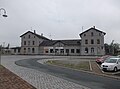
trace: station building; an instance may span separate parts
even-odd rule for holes
[[[52,40],[44,36],[43,35],[43,34],[40,35],[35,32],[29,31],[26,32],[20,36],[21,38],[21,49],[20,54],[29,55],[42,55],[40,54],[47,55],[98,55],[96,56],[100,55],[104,55],[105,54],[104,43],[104,37],[106,33],[102,31],[95,28],[95,26],[94,26],[79,34],[80,38],[80,39],[63,40]]]

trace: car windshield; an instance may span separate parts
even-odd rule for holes
[[[116,63],[117,59],[111,58],[104,61],[107,63]]]

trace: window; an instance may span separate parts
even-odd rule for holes
[[[101,45],[101,49],[104,49],[103,45],[102,47]]]
[[[83,35],[86,36],[86,34]]]
[[[92,37],[94,35],[92,31],[91,34]]]
[[[55,53],[58,53],[59,50],[57,49],[55,49]]]
[[[33,45],[35,45],[35,41],[33,41]]]
[[[33,47],[32,49],[32,53],[35,53],[35,49]]]
[[[76,53],[80,53],[80,49],[76,49]]]
[[[97,40],[97,44],[100,44],[100,40],[98,38]]]
[[[28,52],[30,52],[30,48],[28,48]]]
[[[74,53],[74,49],[71,49],[71,53]]]
[[[120,63],[120,59],[119,58],[118,63]]]
[[[14,49],[14,53],[16,53],[16,49]]]
[[[94,44],[94,40],[92,38],[91,40],[91,44]]]
[[[60,49],[60,53],[64,53],[64,49]]]
[[[26,48],[23,49],[26,50]]]
[[[30,41],[28,41],[28,45],[30,45]]]
[[[94,48],[91,48],[91,53],[94,53]]]
[[[88,44],[88,40],[86,38],[85,40],[85,44]]]
[[[48,50],[46,50],[45,53],[48,53]]]
[[[101,36],[101,33],[99,33],[99,36]]]
[[[24,53],[26,53],[26,48],[24,48]]]
[[[20,49],[18,49],[18,53],[20,53]]]
[[[53,49],[50,49],[50,53],[54,53]]]
[[[66,53],[69,53],[69,49],[66,49]]]
[[[24,41],[24,45],[26,45],[26,41]]]
[[[85,53],[88,53],[88,48],[86,46],[85,51]]]
[[[30,38],[30,35],[28,35],[28,38]]]

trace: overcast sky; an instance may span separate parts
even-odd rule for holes
[[[51,39],[80,39],[79,35],[82,31],[82,25],[83,27],[83,31],[87,30],[88,29],[93,26],[96,26],[96,28],[107,33],[105,36],[105,43],[109,43],[113,40],[115,40],[115,42],[120,43],[120,0],[0,0],[0,8],[4,8],[7,12],[8,17],[6,18],[0,16],[0,44],[2,44],[7,45],[9,42],[11,46],[20,46],[20,35],[30,30],[31,31],[35,30],[39,34],[43,33],[44,35],[45,36]],[[1,14],[3,14],[3,11],[1,11]]]

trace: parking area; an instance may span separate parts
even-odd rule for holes
[[[101,69],[101,65],[97,64],[94,60],[93,62],[91,62],[93,67],[92,67],[94,72],[96,73],[109,75],[113,76],[120,77],[120,70],[116,71],[118,72],[110,71],[104,71]]]

